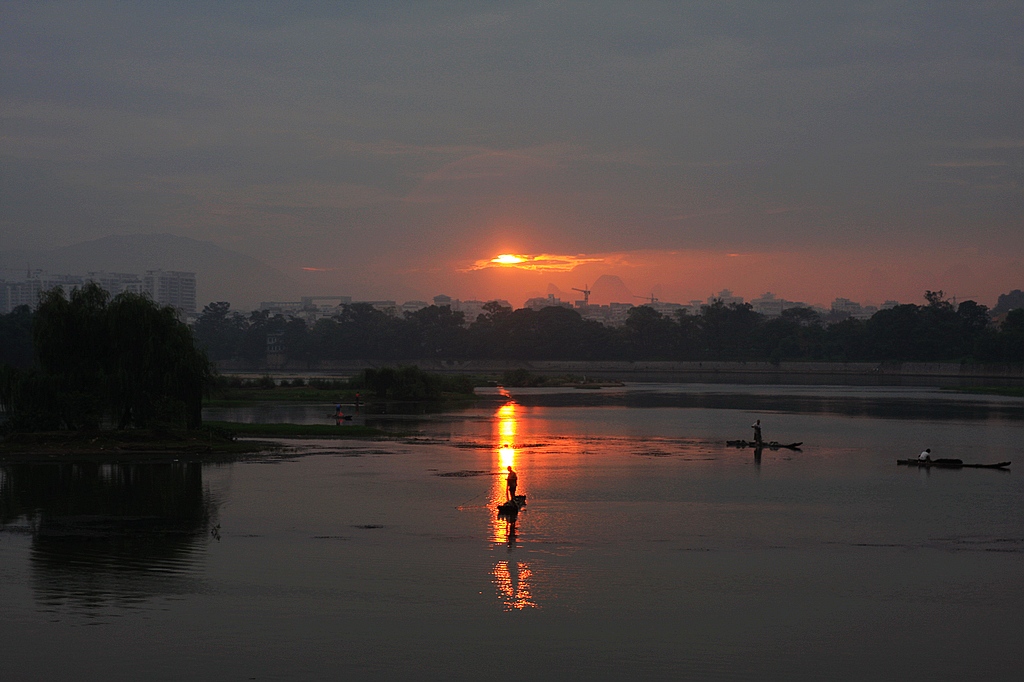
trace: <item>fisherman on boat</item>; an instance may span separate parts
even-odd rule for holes
[[[762,446],[762,433],[761,428],[760,421],[758,418],[752,426],[754,433],[754,441],[758,446]]]
[[[930,448],[927,448],[923,451],[922,451],[918,457],[918,462],[930,462],[931,458],[930,454],[931,452]]]
[[[512,500],[515,498],[517,485],[517,475],[510,465],[507,468],[508,472],[506,490],[506,500]]]

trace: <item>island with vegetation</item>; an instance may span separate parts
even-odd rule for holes
[[[348,426],[343,430],[293,425],[255,425],[220,422],[203,424],[202,406],[224,383],[173,308],[159,306],[144,296],[126,292],[112,298],[95,283],[73,289],[68,296],[61,289],[45,292],[37,310],[17,329],[31,339],[31,353],[22,353],[21,362],[0,364],[0,456],[99,456],[107,459],[189,455],[230,456],[268,449],[268,443],[250,440],[240,441],[239,437],[341,436],[350,437],[381,437],[383,431],[363,426]],[[461,382],[442,381],[413,368],[396,371],[367,372],[362,379],[373,394],[428,396]],[[24,311],[17,312],[18,322],[25,321]]]

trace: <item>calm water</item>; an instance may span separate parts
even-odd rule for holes
[[[929,389],[640,385],[612,391],[523,391],[486,397],[460,412],[421,415],[359,414],[355,420],[413,434],[395,442],[304,441],[284,453],[223,465],[175,462],[126,465],[9,463],[0,466],[0,649],[4,680],[114,680],[479,679],[520,675],[543,679],[1018,680],[1024,670],[1024,483],[1016,471],[907,469],[894,462],[930,446],[936,455],[1024,466],[1024,400],[956,396]],[[331,410],[326,405],[209,412],[208,418],[324,423]],[[503,468],[514,465],[530,502],[514,523],[497,517],[493,505],[503,497]],[[748,438],[755,418],[761,418],[767,439],[805,442],[801,451],[727,448],[725,439]]]

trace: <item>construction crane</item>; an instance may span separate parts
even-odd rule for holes
[[[591,293],[589,289],[587,284],[585,284],[583,289],[573,287],[572,290],[574,290],[583,293],[584,297],[583,305],[585,307],[589,305],[589,297]]]
[[[643,299],[647,301],[651,306],[659,301],[652,293],[650,296],[640,296],[634,295],[634,297]]]

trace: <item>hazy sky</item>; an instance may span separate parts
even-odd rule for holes
[[[926,288],[994,304],[997,294],[1024,287],[1024,2],[883,1],[875,2],[194,2],[0,2],[0,250],[64,245],[114,234],[165,232],[206,240],[254,256],[301,280],[308,293],[411,299],[443,293],[462,298],[521,298],[554,282],[565,291],[615,273],[635,292],[683,302],[728,287],[750,299],[768,290],[795,301],[828,302],[837,295],[864,301],[920,302]],[[548,254],[560,270],[472,267],[501,253]]]

